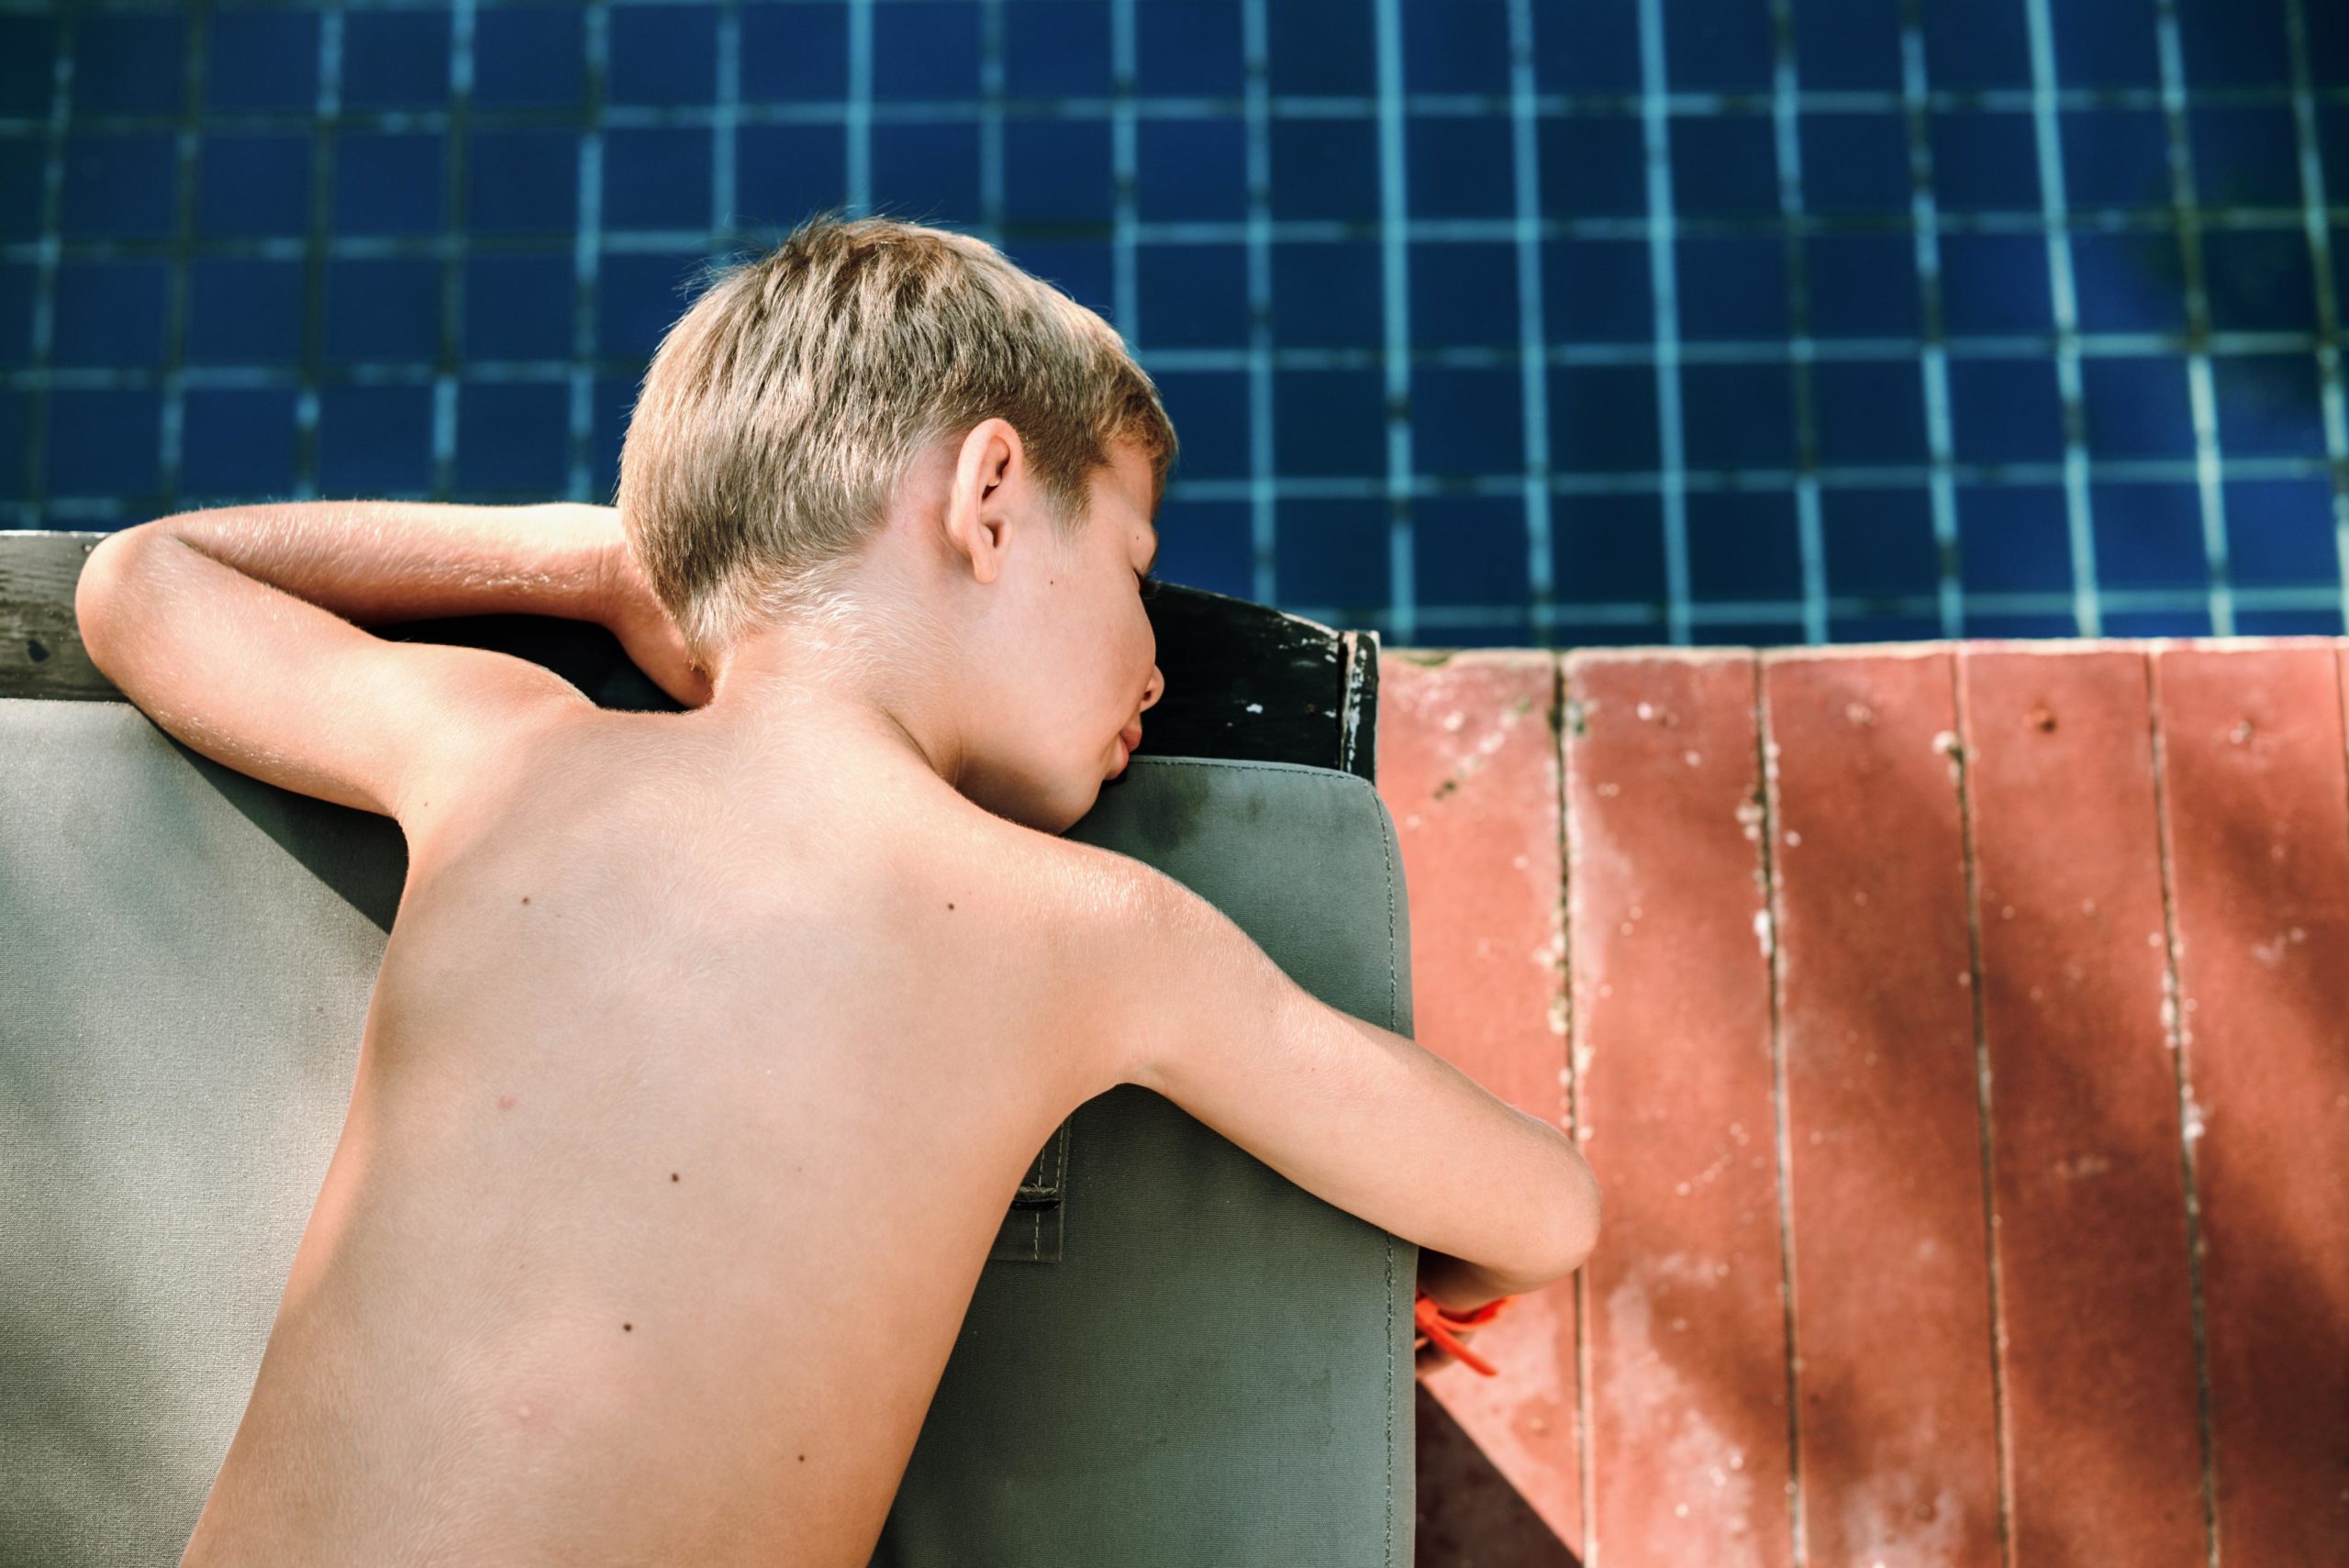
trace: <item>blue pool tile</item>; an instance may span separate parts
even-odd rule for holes
[[[31,322],[38,274],[36,267],[29,263],[0,262],[0,367],[13,369],[27,366],[30,362]]]
[[[2149,638],[2207,637],[2212,634],[2212,622],[2208,607],[2137,611],[2110,611],[2103,616],[2102,635],[2112,638]]]
[[[1156,522],[1163,547],[1153,576],[1233,597],[1254,598],[1252,508],[1244,502],[1186,498],[1170,489]]]
[[[1008,0],[1003,12],[1004,92],[1013,98],[1107,97],[1111,90],[1111,44],[1108,0]]]
[[[2049,8],[2058,79],[2067,87],[2103,86],[2151,86],[2159,83],[2159,72],[2154,12],[2151,6],[2101,4],[2054,4]]]
[[[879,4],[872,8],[873,94],[883,100],[970,99],[978,96],[981,56],[980,7],[961,0],[920,0],[917,3]]]
[[[1376,91],[1375,17],[1369,0],[1283,0],[1266,8],[1269,85],[1275,95],[1368,95]]]
[[[2319,87],[2349,85],[2349,16],[2336,6],[2303,6],[2302,15],[2307,32],[2312,83]]]
[[[561,492],[568,464],[568,388],[561,384],[506,384],[465,382],[459,387],[455,484],[463,489],[533,493],[551,498]]]
[[[1873,0],[1798,0],[1792,10],[1798,80],[1804,90],[1898,90],[1901,80],[1899,9]]]
[[[0,139],[0,241],[37,238],[41,233],[44,212],[45,148],[37,139]]]
[[[306,10],[220,9],[211,13],[206,50],[204,106],[209,112],[309,111],[317,106],[320,21],[317,12]]]
[[[2058,118],[2067,207],[2076,212],[2111,208],[2169,207],[2174,200],[2165,118],[2158,109],[2095,108],[2063,112]]]
[[[2321,477],[2299,479],[2229,480],[2222,484],[2232,582],[2245,586],[2338,585],[2340,566],[2332,512],[2331,486]]]
[[[160,364],[163,354],[169,262],[160,260],[138,259],[99,260],[77,260],[60,268],[57,277],[53,362],[61,366],[86,367],[104,366],[124,367]]]
[[[2182,258],[2176,235],[2168,230],[2153,233],[2076,233],[2070,239],[2078,323],[2083,331],[2099,332],[2182,331],[2186,325]]]
[[[1733,91],[1767,90],[1772,64],[1769,10],[1748,0],[1676,0],[1664,8],[1664,35],[1669,86],[1675,91]]]
[[[1961,582],[1968,594],[2070,593],[2074,584],[2066,497],[2060,486],[2045,485],[1962,484],[1957,487],[1958,559]]]
[[[711,219],[713,139],[710,130],[696,127],[610,128],[604,133],[601,223],[607,230],[707,228]],[[561,183],[563,153],[573,151],[568,136],[559,149],[550,150],[544,159],[549,183]]]
[[[2229,457],[2277,456],[2321,457],[2325,450],[2318,367],[2313,355],[2302,352],[2284,354],[2229,355],[2214,357],[2211,365],[2220,447]]]
[[[2174,355],[2093,356],[2083,360],[2080,369],[2087,450],[2094,459],[2125,459],[2188,456],[2195,450],[2185,361]]]
[[[1096,312],[1123,333],[1128,326],[1115,319],[1113,247],[1104,239],[1024,239],[1004,250],[1012,261],[1071,296],[1076,303]]]
[[[448,101],[451,35],[451,19],[446,9],[404,10],[352,10],[345,15],[341,84],[345,109],[364,110],[439,106]]]
[[[1715,117],[1676,118],[1671,126],[1671,163],[1673,200],[1679,214],[1688,217],[1765,216],[1779,211],[1778,178],[1772,123],[1765,116],[1725,113]]]
[[[1182,443],[1178,469],[1184,479],[1243,479],[1250,474],[1250,394],[1247,377],[1240,373],[1180,371],[1152,367],[1151,373]]]
[[[473,233],[572,231],[578,220],[578,139],[568,129],[472,130],[467,144],[466,223]]]
[[[847,6],[843,5],[750,5],[740,7],[740,90],[746,103],[837,101],[847,97]]]
[[[590,391],[591,428],[589,460],[590,474],[589,499],[603,505],[616,504],[620,453],[639,390],[639,381],[634,377],[598,377]]]
[[[29,475],[27,459],[28,435],[30,420],[30,393],[0,389],[0,499],[31,499],[28,493]]]
[[[337,257],[327,261],[325,285],[324,359],[333,364],[366,361],[433,361],[438,358],[441,334],[442,268],[438,259],[426,257],[373,258]]]
[[[2041,236],[1954,232],[1940,236],[1944,327],[1951,335],[2030,333],[2052,330],[2053,318],[2048,246]]]
[[[1681,237],[1675,246],[1681,335],[1686,340],[1783,339],[1791,330],[1784,240],[1773,236]]]
[[[1523,404],[1517,367],[1459,367],[1419,365],[1413,370],[1410,394],[1413,468],[1421,474],[1458,477],[1521,473],[1524,467]]]
[[[979,139],[974,121],[945,121],[927,123],[881,124],[873,127],[871,167],[875,212],[928,223],[975,224],[981,217],[978,205]]]
[[[183,105],[187,20],[177,9],[86,14],[77,17],[73,33],[72,112],[76,117],[126,114],[176,114]]]
[[[576,289],[573,255],[563,252],[471,253],[463,268],[464,300],[462,347],[466,360],[567,359],[571,357]]]
[[[2268,206],[2298,209],[2303,201],[2295,124],[2289,106],[2195,106],[2188,113],[2197,199],[2202,207]]]
[[[1246,250],[1237,245],[1142,245],[1136,252],[1136,287],[1141,341],[1152,348],[1244,347],[1250,339]]]
[[[1942,636],[1940,620],[1934,615],[1884,615],[1830,617],[1826,640],[1831,643],[1870,643],[1900,642],[1932,639]]]
[[[328,384],[320,389],[317,439],[317,486],[321,495],[362,496],[429,490],[432,484],[432,390],[429,385]]]
[[[1939,586],[1941,569],[1938,548],[1933,537],[1930,496],[1922,488],[1854,489],[1830,486],[1820,494],[1820,528],[1828,592],[1834,596],[1932,595]]]
[[[2177,8],[2182,62],[2188,90],[2217,86],[2268,86],[2289,79],[2290,64],[2283,0],[2180,0]],[[2304,6],[2304,15],[2323,13],[2326,6]]]
[[[1952,110],[1931,117],[1935,199],[1942,207],[1953,211],[2038,211],[2041,202],[2036,144],[2031,116],[2016,113]]]
[[[1791,468],[1795,458],[1791,379],[1787,363],[1683,364],[1680,371],[1685,459],[1690,469]]]
[[[1798,121],[1803,203],[1806,210],[1820,213],[1905,214],[1909,210],[1912,190],[1905,121],[1898,114],[1811,114]]]
[[[1793,492],[1775,489],[1724,492],[1693,491],[1687,497],[1690,595],[1696,600],[1797,599],[1801,595],[1801,575]]]
[[[176,175],[174,139],[166,133],[72,133],[66,138],[60,221],[61,233],[68,239],[168,238],[173,231]]]
[[[482,9],[475,17],[473,103],[484,107],[571,106],[584,102],[584,11],[570,6],[514,6]]]
[[[2339,606],[2325,609],[2300,610],[2238,608],[2233,618],[2237,636],[2339,636],[2343,630],[2343,616]]]
[[[1151,96],[1190,95],[1237,96],[1244,84],[1242,22],[1239,0],[1152,0],[1152,4],[1135,6],[1137,92]]]
[[[1921,301],[1913,245],[1907,235],[1830,234],[1810,237],[1804,244],[1810,290],[1812,332],[1821,338],[1912,338],[1921,333]]]
[[[2081,629],[2074,617],[2069,613],[2001,614],[1978,610],[1968,605],[1961,615],[1961,635],[1970,639],[2066,639],[2080,635]]]
[[[1136,127],[1136,213],[1142,221],[1240,221],[1247,215],[1245,124],[1234,117],[1145,119]]]
[[[2217,330],[2311,331],[2315,325],[2315,304],[2311,254],[2304,233],[2296,224],[2292,228],[2270,229],[2204,229],[2201,238],[2206,286],[2212,326]]]
[[[1536,85],[1543,92],[1634,93],[1642,82],[1638,0],[1585,0],[1568,12],[1553,7],[1536,8],[1532,14]]]
[[[1272,332],[1275,344],[1284,347],[1341,347],[1379,342],[1383,326],[1381,251],[1375,240],[1349,240],[1328,243],[1280,242],[1272,246]]]
[[[346,128],[338,133],[335,144],[333,229],[340,235],[414,235],[438,233],[444,225],[444,141],[438,132],[375,132]]]
[[[35,14],[0,15],[0,115],[43,120],[49,117],[54,95],[54,68],[59,44],[59,28],[56,17]]]
[[[1410,335],[1414,347],[1481,345],[1515,348],[1520,340],[1517,247],[1499,241],[1418,242],[1408,249]]]
[[[1403,0],[1401,17],[1404,86],[1408,93],[1499,94],[1508,91],[1509,51],[1507,6],[1499,0]]]
[[[1526,507],[1518,496],[1444,495],[1415,497],[1411,508],[1415,601],[1421,606],[1500,606],[1522,602],[1529,593]]]
[[[1819,462],[1827,466],[1922,465],[1929,458],[1924,421],[1923,377],[1914,359],[1886,361],[1820,361],[1811,366]]]
[[[184,356],[189,364],[290,367],[302,359],[305,307],[305,266],[301,261],[228,257],[198,257],[189,261],[188,298]]]
[[[295,418],[296,389],[290,387],[235,388],[190,388],[185,392],[180,485],[184,500],[201,505],[236,504],[285,496],[296,483],[297,431]]]
[[[1589,604],[1663,601],[1666,593],[1661,497],[1652,493],[1562,495],[1552,498],[1552,522],[1553,596],[1562,602]]]
[[[1276,471],[1286,477],[1379,476],[1386,471],[1386,412],[1382,373],[1375,370],[1282,370],[1274,375],[1275,449]]]
[[[1115,214],[1110,128],[1107,119],[1009,118],[1004,126],[1003,211],[1011,222],[1108,224]]]
[[[704,258],[698,251],[606,252],[600,257],[596,294],[596,347],[600,357],[627,359],[650,358],[665,330],[693,303],[688,279]]]
[[[1657,392],[1653,367],[1642,365],[1553,365],[1549,372],[1550,446],[1553,469],[1568,473],[1652,473],[1659,464]]]
[[[1386,504],[1379,500],[1285,500],[1277,515],[1274,554],[1281,603],[1338,609],[1348,618],[1386,608],[1391,601],[1389,528]]]
[[[2010,463],[2059,461],[2064,450],[2062,406],[2051,359],[1999,359],[1952,356],[1948,367],[1954,454],[1958,462],[1972,463]]]
[[[1511,127],[1504,117],[1484,116],[1413,116],[1405,125],[1405,167],[1419,176],[1408,180],[1408,204],[1414,217],[1431,218],[1507,218],[1515,212]]]
[[[311,215],[312,137],[307,131],[235,134],[209,131],[202,138],[197,180],[196,232],[203,239],[306,235]]]
[[[2025,0],[1925,0],[1922,10],[1924,52],[1928,80],[1940,88],[2028,87],[2032,80]]]
[[[1650,248],[1645,239],[1567,239],[1546,241],[1542,247],[1542,281],[1545,332],[1552,342],[1635,342],[1651,340],[1656,333]]]
[[[1324,219],[1368,221],[1377,219],[1380,210],[1375,124],[1369,120],[1275,119],[1270,128],[1271,214],[1277,220]]]
[[[2099,586],[2115,588],[2204,587],[2210,580],[2198,488],[2191,484],[2101,482],[2090,485]]]
[[[713,101],[716,88],[717,9],[708,5],[655,6],[615,5],[608,13],[608,68],[606,88],[609,103],[626,105],[707,104]]]
[[[1543,117],[1536,128],[1542,209],[1545,217],[1640,216],[1647,211],[1644,135],[1641,120],[1625,114]]]
[[[1520,649],[1543,646],[1529,613],[1521,609],[1497,620],[1484,617],[1451,618],[1439,612],[1421,612],[1417,618],[1413,645],[1421,648],[1469,649],[1474,648]]]
[[[53,496],[109,496],[127,501],[134,511],[148,510],[142,504],[160,485],[161,393],[153,387],[55,388],[50,393],[45,455],[47,494]]]
[[[765,224],[787,230],[812,211],[845,199],[845,129],[839,125],[742,126],[736,133],[736,187],[740,221],[749,225]]]
[[[1564,650],[1667,645],[1664,613],[1661,605],[1656,605],[1648,617],[1629,622],[1607,621],[1585,621],[1568,617],[1554,622],[1547,646]]]

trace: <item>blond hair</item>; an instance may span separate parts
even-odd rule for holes
[[[1065,542],[1086,513],[1094,471],[1108,464],[1112,440],[1138,445],[1152,465],[1154,511],[1177,445],[1155,386],[1104,318],[974,236],[885,217],[842,218],[829,208],[798,224],[772,251],[705,262],[698,297],[667,330],[650,363],[622,444],[617,502],[629,546],[699,665],[746,632],[793,616],[843,615],[845,571],[878,529],[909,466],[936,443],[998,416],[1015,427],[1056,533]]]

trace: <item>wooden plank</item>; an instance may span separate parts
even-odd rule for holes
[[[1605,1191],[1603,1239],[1585,1272],[1590,1390],[1592,1519],[1586,1552],[1594,1562],[1755,1568],[1791,1562],[1778,1163],[1774,1115],[1754,660],[1748,650],[1683,655],[1640,652],[1567,656],[1568,924],[1570,929],[1577,1130]]]
[[[1990,1070],[1998,1289],[2003,1333],[2013,1562],[2027,1564],[2105,1561],[2148,1568],[2207,1562],[2176,1057],[2169,1026],[2167,955],[2146,658],[2141,649],[2042,643],[1965,648],[1959,664],[1967,810],[1975,854],[1984,1037]]]
[[[1564,991],[1555,656],[1543,651],[1386,654],[1378,672],[1377,786],[1397,825],[1409,900],[1416,1039],[1511,1104],[1562,1125],[1565,1114]],[[1528,1296],[1475,1338],[1476,1349],[1503,1370],[1490,1379],[1458,1362],[1429,1373],[1422,1388],[1442,1408],[1421,1411],[1419,1527],[1424,1562],[1526,1562],[1529,1534],[1546,1529],[1560,1542],[1581,1534],[1574,1280]]]
[[[2220,1553],[2228,1563],[2349,1562],[2349,821],[2344,821],[2343,740],[2338,647],[2331,639],[2164,647],[2154,657],[2188,1101],[2187,1175],[2196,1197]]]
[[[1798,1529],[1807,1562],[1820,1563],[1997,1563],[2000,1534],[1982,1143],[1965,882],[1954,749],[1956,725],[1950,653],[1932,649],[1765,654],[1762,673],[1771,766],[1782,1076],[1788,1143],[1798,1405]]]

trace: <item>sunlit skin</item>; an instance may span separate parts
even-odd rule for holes
[[[1207,900],[1141,862],[1063,836],[1114,784],[1163,684],[1143,594],[1157,543],[1147,462],[1114,446],[1072,539],[1056,536],[1016,428],[990,418],[925,453],[849,581],[852,615],[760,628],[693,673],[666,615],[612,593],[607,517],[260,506],[155,520],[93,549],[76,592],[76,617],[93,662],[177,740],[270,783],[398,818],[409,873],[367,1013],[345,1127],[296,1252],[248,1405],[184,1554],[185,1564],[672,1564],[864,1568],[1020,1175],[1070,1111],[1120,1083],[1147,1087],[1327,1202],[1420,1245],[1419,1284],[1455,1308],[1539,1287],[1581,1265],[1598,1235],[1597,1181],[1559,1129],[1505,1104],[1417,1041],[1319,1002]],[[540,665],[486,651],[384,640],[346,621],[504,606],[555,605],[604,618],[685,712],[606,710]]]

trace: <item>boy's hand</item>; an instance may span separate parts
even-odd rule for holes
[[[689,709],[709,702],[714,689],[708,674],[691,662],[682,633],[653,594],[624,538],[615,538],[606,546],[601,561],[602,623],[617,636],[631,661],[668,695]]]

